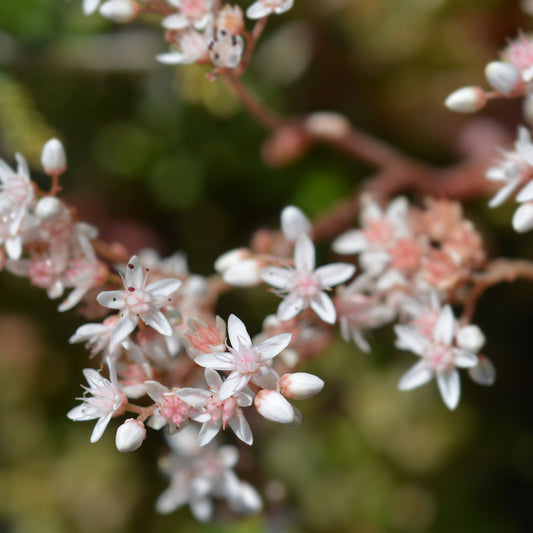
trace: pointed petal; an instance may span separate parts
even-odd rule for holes
[[[411,326],[397,325],[393,328],[398,337],[396,345],[399,349],[411,351],[417,355],[422,356],[429,343],[428,339],[427,339],[420,334]]]
[[[246,16],[251,19],[257,19],[265,17],[271,13],[271,9],[265,5],[262,1],[258,0],[248,8],[246,12]]]
[[[244,415],[240,409],[239,409],[233,417],[228,420],[228,424],[238,438],[242,441],[251,446],[253,442],[253,435],[250,427]]]
[[[305,302],[303,298],[301,298],[289,295],[289,296],[282,300],[278,307],[277,314],[277,318],[281,321],[286,321],[291,319],[298,315],[302,310],[305,306]]]
[[[450,306],[446,305],[442,310],[436,323],[433,332],[433,337],[435,342],[450,345],[453,339],[455,326],[455,318],[452,310]]]
[[[248,375],[243,375],[237,372],[232,372],[228,377],[223,383],[218,393],[219,400],[224,400],[232,396],[236,392],[241,391],[248,383],[250,379]]]
[[[261,355],[261,359],[263,362],[271,359],[277,355],[287,347],[291,340],[292,335],[288,333],[283,333],[285,334],[280,334],[265,340],[260,343],[255,347],[255,351]]]
[[[103,306],[112,309],[121,309],[125,304],[125,298],[126,294],[125,291],[119,290],[114,290],[112,291],[105,291],[98,294],[97,299],[98,303]]]
[[[368,243],[366,238],[361,230],[353,229],[339,236],[333,243],[332,248],[336,253],[348,255],[349,254],[357,254],[366,248]]]
[[[450,410],[454,410],[458,404],[460,396],[460,379],[458,371],[456,369],[452,369],[444,373],[437,375],[437,382],[443,401]]]
[[[151,283],[146,286],[145,290],[151,294],[155,301],[163,300],[169,297],[173,294],[178,290],[182,283],[179,279],[167,278],[168,279],[159,280]]]
[[[150,309],[140,315],[141,318],[145,324],[151,327],[161,334],[167,336],[171,336],[173,332],[172,326],[168,320],[162,312],[154,308],[150,308]]]
[[[271,285],[279,289],[284,290],[289,289],[292,285],[292,281],[294,276],[294,272],[292,269],[277,267],[267,267],[260,270],[259,274],[262,280]]]
[[[486,357],[481,355],[477,357],[479,357],[479,362],[477,366],[473,367],[468,370],[470,376],[473,381],[481,385],[485,385],[486,386],[494,384],[496,377],[496,371],[494,366],[490,360]]]
[[[302,234],[298,239],[295,246],[294,257],[295,266],[298,271],[312,272],[315,267],[315,250],[314,245],[309,236]]]
[[[222,427],[222,420],[218,419],[212,423],[206,422],[203,424],[201,429],[198,435],[198,446],[204,446],[210,442],[220,431]]]
[[[323,288],[329,288],[343,282],[347,281],[355,272],[355,266],[347,263],[334,263],[318,268],[315,272],[315,274]]]
[[[168,388],[159,383],[160,382],[154,381],[149,380],[145,381],[145,385],[146,393],[157,403],[161,403],[163,399],[164,395],[170,392]]]
[[[210,354],[201,354],[194,358],[195,363],[205,368],[209,368],[217,370],[230,371],[234,369],[235,365],[232,355],[228,353],[215,352]]]
[[[490,201],[488,205],[492,208],[497,207],[501,205],[506,201],[516,188],[520,182],[517,180],[513,180],[508,183],[498,191]]]
[[[403,375],[398,384],[398,388],[405,391],[410,390],[425,384],[433,378],[433,373],[426,365],[424,361],[420,361],[412,367]]]
[[[126,288],[132,287],[137,290],[141,290],[144,285],[144,273],[142,265],[139,258],[135,255],[130,258],[127,264],[126,268],[125,277],[124,281]]]
[[[289,242],[295,242],[300,234],[309,234],[311,231],[311,225],[309,220],[301,210],[295,206],[290,205],[284,208],[281,214],[281,227],[285,236]]]
[[[128,336],[136,327],[138,323],[138,318],[134,316],[129,313],[124,313],[118,321],[112,331],[109,342],[110,346],[114,346],[118,344],[128,337]]]
[[[252,342],[244,324],[238,317],[233,314],[228,318],[228,334],[230,341],[231,345],[234,349],[238,349],[240,345],[250,348],[252,346]]]
[[[99,418],[95,426],[91,435],[90,442],[93,443],[97,442],[103,434],[112,416],[112,413],[110,413],[103,417]]]
[[[219,373],[214,370],[210,368],[206,368],[204,376],[207,384],[210,390],[214,391],[218,391],[222,383],[222,379],[219,374]]]
[[[324,292],[319,292],[315,298],[310,301],[310,306],[315,312],[319,317],[323,321],[330,324],[334,324],[336,320],[336,310],[334,305],[330,297]]]
[[[155,505],[156,511],[161,514],[168,514],[187,503],[188,497],[187,485],[185,483],[181,484],[176,483],[167,488],[164,492],[159,495]]]

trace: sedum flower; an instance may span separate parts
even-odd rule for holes
[[[121,310],[121,316],[111,333],[110,344],[112,346],[124,340],[137,326],[139,319],[163,335],[172,336],[172,327],[168,320],[160,310],[169,300],[171,295],[177,291],[181,284],[181,280],[170,278],[156,281],[146,285],[147,277],[137,256],[133,256],[128,262],[126,272],[123,279],[125,290],[104,291],[97,296],[97,300],[102,306],[114,309]]]
[[[244,45],[244,41],[240,35],[234,36],[229,31],[224,28],[220,28],[208,46],[211,61],[215,66],[225,68],[235,68],[241,61]]]
[[[265,17],[271,14],[281,14],[293,8],[294,0],[258,0],[249,7],[246,12],[247,17],[251,19],[257,19]]]
[[[215,351],[197,356],[194,361],[202,367],[230,372],[228,377],[218,390],[218,400],[226,400],[246,387],[250,380],[261,388],[271,388],[272,384],[277,382],[278,376],[270,366],[270,361],[288,346],[292,335],[288,333],[280,334],[253,345],[245,326],[241,320],[232,314],[228,320],[228,334],[231,345],[228,352],[221,352]]]
[[[294,254],[294,268],[268,267],[261,270],[260,275],[265,282],[275,287],[280,296],[284,297],[277,310],[278,319],[284,321],[292,319],[304,309],[309,307],[325,322],[333,324],[336,319],[336,312],[334,304],[325,291],[336,285],[348,280],[355,272],[355,266],[347,263],[336,263],[320,267],[315,270],[315,248],[310,238],[306,234],[302,234],[297,238]]]
[[[98,419],[90,438],[91,443],[97,442],[101,437],[112,417],[122,415],[125,411],[125,406],[127,399],[118,386],[116,370],[114,365],[109,358],[107,362],[109,368],[110,380],[106,379],[97,371],[93,369],[84,369],[83,374],[89,385],[89,388],[84,386],[85,392],[83,397],[79,398],[83,403],[70,410],[67,414],[68,418],[74,421],[84,421]]]

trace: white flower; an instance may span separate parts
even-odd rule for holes
[[[178,31],[176,35],[176,42],[171,52],[160,54],[157,56],[157,60],[166,64],[191,64],[207,56],[208,52],[208,45],[212,38],[213,33],[212,28],[212,24],[202,33],[190,27],[183,30]]]
[[[128,336],[136,327],[140,318],[143,322],[163,335],[172,336],[172,327],[168,320],[160,310],[169,300],[171,295],[178,290],[181,284],[181,280],[170,278],[156,281],[146,285],[147,277],[137,256],[133,256],[128,262],[124,280],[125,290],[104,291],[97,296],[97,300],[103,307],[122,310],[121,316],[114,328],[110,340],[111,347],[120,342]]]
[[[90,387],[84,387],[85,390],[84,397],[77,399],[82,400],[82,404],[70,410],[67,414],[68,418],[74,421],[84,421],[98,419],[93,431],[90,439],[91,443],[98,441],[101,437],[109,422],[113,416],[117,416],[124,413],[127,400],[118,385],[116,370],[112,361],[108,359],[107,362],[109,368],[110,380],[106,379],[97,371],[93,369],[84,369],[83,373]]]
[[[195,421],[203,423],[199,436],[198,442],[201,447],[208,443],[219,433],[220,429],[225,429],[226,425],[229,425],[239,439],[247,444],[251,445],[253,441],[252,433],[249,425],[242,411],[241,407],[247,407],[251,405],[253,400],[251,395],[244,392],[237,392],[225,400],[221,400],[218,394],[223,383],[219,374],[214,370],[207,368],[205,372],[205,378],[209,388],[210,394],[206,403],[204,412],[200,415],[194,418]]]
[[[260,274],[263,280],[277,289],[279,293],[284,299],[280,304],[277,311],[277,318],[283,321],[292,319],[304,309],[310,307],[323,321],[333,324],[336,319],[336,311],[333,303],[325,291],[336,285],[349,279],[355,273],[355,266],[345,263],[335,263],[320,267],[315,270],[315,248],[310,238],[305,234],[301,234],[296,243],[294,254],[294,268],[268,267],[261,270]]]
[[[247,17],[251,19],[258,19],[273,14],[281,14],[289,10],[293,7],[294,0],[258,0],[249,7],[246,12]]]
[[[283,333],[267,339],[254,346],[242,321],[233,314],[228,318],[228,334],[231,344],[228,348],[229,352],[215,352],[198,355],[194,361],[202,367],[231,372],[218,391],[218,400],[225,400],[246,387],[250,380],[262,388],[271,388],[272,384],[277,382],[278,376],[269,366],[272,359],[287,347],[291,339],[291,334]]]
[[[162,20],[162,24],[165,29],[176,30],[184,29],[191,26],[198,30],[202,30],[206,28],[212,19],[213,13],[213,4],[212,0],[169,0],[170,4],[178,8],[181,12],[168,15]]]
[[[227,30],[223,28],[217,29],[217,31],[215,36],[208,46],[211,60],[216,67],[235,68],[240,63],[244,46],[244,41],[240,35],[234,36]]]
[[[435,377],[443,400],[449,409],[455,409],[459,401],[460,395],[460,378],[456,367],[463,368],[470,368],[478,365],[478,357],[469,348],[471,343],[467,342],[468,346],[464,346],[458,342],[458,346],[453,344],[457,327],[451,307],[447,304],[440,313],[430,336],[423,335],[417,327],[400,325],[395,327],[395,331],[398,336],[397,346],[402,349],[410,350],[422,358],[400,380],[398,386],[400,390],[410,390],[426,383]]]

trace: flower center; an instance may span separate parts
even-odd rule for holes
[[[126,296],[125,301],[126,306],[128,307],[133,314],[138,315],[142,314],[148,311],[151,304],[153,300],[150,294],[144,291],[136,290],[132,287],[128,287],[129,294]]]
[[[190,408],[189,404],[186,403],[175,395],[168,395],[164,397],[162,405],[160,408],[160,414],[167,420],[172,422],[178,426],[187,418]]]
[[[243,375],[256,373],[260,367],[259,356],[254,350],[241,346],[238,351],[235,351],[236,361],[235,367],[236,371]]]

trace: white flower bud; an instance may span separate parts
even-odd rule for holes
[[[63,207],[60,201],[56,197],[48,196],[40,199],[35,208],[35,214],[42,220],[49,220],[59,215],[63,211]]]
[[[305,124],[307,131],[317,136],[335,139],[339,139],[347,135],[351,128],[350,124],[344,116],[334,112],[315,112],[308,117]]]
[[[477,111],[486,105],[486,97],[484,91],[478,87],[464,87],[457,90],[452,93],[445,99],[445,106],[454,111],[464,113],[472,113]]]
[[[293,422],[295,418],[295,411],[292,405],[279,393],[273,390],[263,389],[257,395],[254,402],[256,408],[259,414],[265,418],[272,421],[287,424]]]
[[[102,16],[116,23],[127,23],[132,21],[138,16],[140,9],[136,2],[132,0],[109,0],[100,6],[99,11]]]
[[[485,69],[485,75],[488,82],[496,91],[506,96],[510,96],[522,87],[524,83],[520,73],[516,67],[510,63],[499,61],[493,61],[488,64]]]
[[[46,142],[43,148],[41,156],[41,163],[46,173],[50,175],[60,175],[65,171],[67,166],[66,155],[62,144],[58,139],[54,138]]]
[[[324,385],[324,381],[316,376],[308,373],[299,372],[297,373],[288,373],[282,376],[279,383],[281,394],[285,397],[298,400],[310,398],[322,390]]]
[[[489,386],[494,384],[496,377],[496,371],[494,366],[490,360],[486,357],[482,355],[478,355],[478,364],[474,367],[468,369],[468,373],[473,381],[481,385],[485,385]]]
[[[480,328],[474,325],[468,325],[460,329],[457,334],[457,342],[460,348],[476,353],[481,349],[485,342],[485,337]]]
[[[533,202],[528,202],[523,204],[518,208],[514,214],[512,221],[513,228],[520,233],[524,233],[532,229],[533,229]]]
[[[214,268],[218,273],[222,274],[228,269],[232,266],[242,261],[251,257],[251,251],[245,248],[239,248],[237,249],[231,250],[223,254],[215,261]]]
[[[139,448],[146,437],[146,430],[143,422],[132,418],[127,420],[117,429],[116,436],[116,446],[119,452],[130,452]]]
[[[231,285],[242,287],[249,287],[257,285],[262,281],[259,275],[260,268],[256,259],[248,259],[235,264],[223,272],[223,278],[225,282]]]
[[[301,234],[305,234],[309,235],[311,231],[311,225],[308,219],[300,209],[294,206],[286,206],[281,213],[281,227],[284,234],[288,241],[295,242]]]

